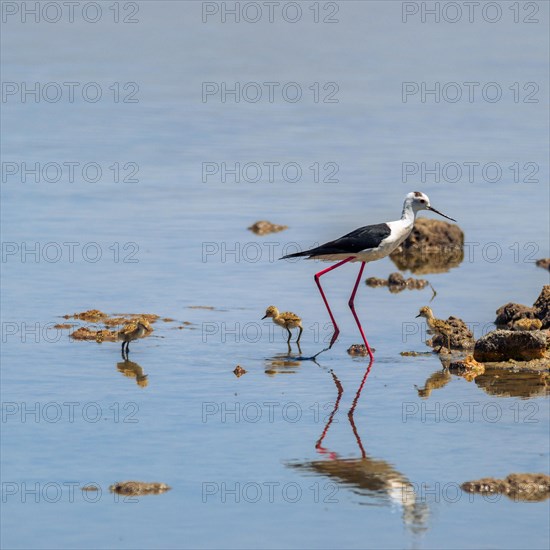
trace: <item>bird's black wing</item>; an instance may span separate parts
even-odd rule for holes
[[[357,253],[363,250],[375,248],[379,246],[380,242],[389,236],[391,232],[390,227],[385,223],[380,223],[359,228],[339,238],[309,250],[287,255],[280,259],[305,256],[314,256],[338,254],[344,254],[348,253],[353,254]]]

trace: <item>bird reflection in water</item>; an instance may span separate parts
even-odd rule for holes
[[[297,372],[297,367],[303,364],[300,356],[292,356],[290,348],[287,354],[278,354],[270,358],[266,359],[266,366],[265,373],[269,376],[273,376],[277,374],[292,374]],[[311,360],[318,365],[320,364],[312,358]]]
[[[411,482],[388,462],[371,457],[366,453],[354,420],[354,413],[362,391],[373,364],[371,360],[366,370],[347,416],[360,452],[360,458],[342,458],[335,452],[323,446],[323,442],[338,410],[344,389],[341,383],[332,370],[331,373],[337,392],[335,404],[321,435],[316,444],[316,450],[323,455],[324,459],[300,463],[289,463],[288,466],[299,470],[327,476],[357,494],[367,496],[379,505],[389,504],[397,506],[401,509],[404,524],[416,534],[426,530],[429,511],[427,504],[419,499]]]
[[[446,386],[450,382],[452,378],[451,374],[448,369],[449,368],[444,368],[433,373],[426,381],[423,388],[416,387],[419,397],[426,399],[430,396],[432,391],[436,389],[440,389]]]
[[[125,376],[131,378],[135,378],[138,386],[143,387],[147,387],[148,383],[148,375],[144,373],[143,368],[138,364],[134,362],[129,360],[125,360],[117,363],[117,369]]]

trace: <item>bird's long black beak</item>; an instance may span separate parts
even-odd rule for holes
[[[417,318],[421,316],[421,314],[418,314],[418,315],[414,317]]]
[[[438,214],[443,217],[455,222],[456,222],[456,220],[442,213],[434,208],[430,206],[427,206],[426,209],[434,212]]]
[[[268,317],[268,315],[264,315],[264,317],[262,317],[262,320]]]

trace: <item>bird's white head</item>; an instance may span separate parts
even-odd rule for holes
[[[411,209],[416,217],[417,212],[421,210],[428,210],[437,213],[443,217],[456,222],[454,219],[440,212],[431,206],[429,197],[425,194],[421,192],[415,191],[407,194],[405,199],[404,206],[404,211],[410,209]]]

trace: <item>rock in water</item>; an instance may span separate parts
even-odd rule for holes
[[[496,312],[497,316],[495,323],[498,326],[512,328],[516,322],[525,319],[540,319],[543,329],[550,328],[550,285],[544,285],[542,291],[532,307],[510,302],[498,308]]]
[[[285,225],[277,225],[265,220],[255,222],[252,226],[251,225],[248,229],[258,235],[264,235],[268,234],[283,231],[289,227]]]
[[[450,341],[451,349],[460,350],[468,350],[472,348],[475,342],[473,333],[469,329],[465,322],[459,318],[450,315],[446,322],[451,328]],[[439,334],[437,334],[430,340],[426,344],[436,347],[447,346],[447,337]]]
[[[444,272],[459,265],[464,257],[464,234],[458,225],[438,220],[421,218],[416,220],[414,228],[406,240],[390,256],[395,265],[401,270],[409,269],[414,273],[431,273]]]
[[[352,356],[368,356],[368,352],[366,346],[363,344],[354,344],[348,348],[347,353]],[[370,349],[373,353],[376,350],[373,348]]]
[[[535,302],[533,306],[536,313],[536,317],[541,320],[542,324],[542,328],[550,328],[550,285],[544,285],[540,295]]]
[[[517,331],[497,329],[476,341],[474,349],[474,359],[481,362],[514,360],[527,361],[544,357],[547,344],[547,337],[545,331]]]
[[[522,319],[535,319],[535,313],[534,308],[520,304],[510,302],[497,309],[496,314],[495,325],[502,327],[511,327],[518,321]]]
[[[468,381],[472,381],[478,376],[485,374],[485,368],[483,364],[478,362],[470,355],[469,355],[462,360],[454,361],[450,363],[449,367],[449,371],[455,374],[464,378]]]
[[[238,378],[244,375],[247,371],[239,365],[237,365],[233,372],[236,377]]]

